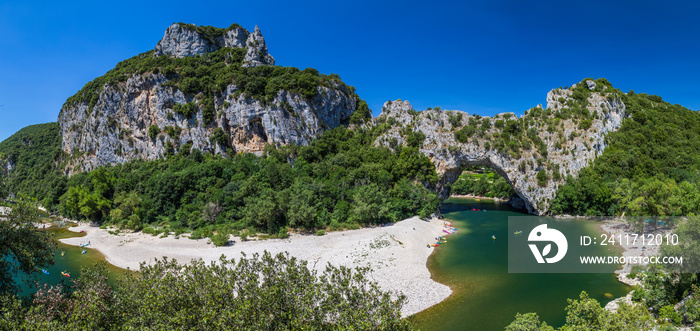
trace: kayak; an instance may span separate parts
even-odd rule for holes
[[[40,270],[45,274],[47,274],[48,276],[49,272],[45,269]]]
[[[70,277],[70,274],[64,271],[60,273],[62,274],[62,275],[66,277]]]

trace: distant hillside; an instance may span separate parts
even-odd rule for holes
[[[2,173],[7,179],[7,188],[10,193],[24,193],[35,197],[60,196],[64,190],[62,189],[67,180],[60,175],[59,164],[63,158],[58,123],[53,122],[44,124],[31,125],[20,130],[0,143],[0,158],[2,165]]]

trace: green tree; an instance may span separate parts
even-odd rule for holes
[[[85,330],[103,329],[108,330],[137,329],[166,330],[178,329],[219,330],[411,330],[408,320],[401,319],[400,310],[406,299],[401,295],[395,300],[367,278],[368,269],[350,269],[328,265],[322,275],[308,268],[307,263],[284,254],[273,256],[266,252],[262,256],[255,254],[252,258],[244,257],[237,261],[223,258],[206,266],[201,260],[183,266],[172,260],[159,260],[151,266],[142,265],[139,273],[128,273],[112,288],[107,286],[104,268],[91,272],[86,270],[75,285],[75,291],[68,293],[57,287],[48,288],[38,293],[26,319],[28,329]]]
[[[34,225],[38,218],[38,213],[36,201],[25,197],[21,197],[11,206],[11,210],[4,221],[0,221],[0,294],[7,293],[12,294],[16,292],[16,286],[13,279],[19,272],[27,274],[37,271],[42,267],[53,264],[53,250],[56,244],[54,239],[46,232],[38,231]]]
[[[358,188],[353,196],[355,203],[352,212],[356,220],[362,223],[378,223],[385,219],[389,214],[388,196],[376,184],[372,183],[372,184]]]
[[[548,326],[546,322],[540,322],[539,317],[536,313],[530,313],[522,314],[518,313],[514,321],[506,327],[505,331],[554,331],[554,327]]]
[[[161,132],[159,127],[156,125],[152,125],[149,127],[148,134],[151,139],[151,140],[155,140],[155,139],[160,132]]]

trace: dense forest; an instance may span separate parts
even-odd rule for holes
[[[65,184],[66,179],[58,170],[65,155],[61,149],[61,142],[58,123],[57,122],[27,126],[0,143],[0,163],[4,167],[1,180],[8,182],[3,188],[9,193],[20,193],[34,197],[42,197],[59,194],[56,190]]]
[[[552,204],[552,213],[557,214],[565,213],[577,215],[682,215],[700,214],[700,114],[678,105],[671,105],[657,96],[631,92],[625,94],[619,93],[630,117],[624,120],[620,129],[607,137],[607,148],[591,165],[580,172],[577,178],[568,177],[566,184],[560,187]]]
[[[213,156],[192,148],[182,148],[178,154],[169,154],[166,159],[151,161],[136,160],[125,164],[103,167],[68,178],[59,174],[55,166],[58,160],[46,165],[46,153],[56,153],[55,142],[40,143],[37,137],[43,137],[44,130],[31,131],[38,135],[23,136],[25,141],[32,141],[36,149],[23,149],[20,142],[12,157],[21,158],[8,184],[14,191],[36,196],[46,208],[69,217],[153,233],[168,232],[180,233],[194,231],[192,237],[223,238],[227,234],[246,229],[245,234],[258,232],[286,236],[287,227],[301,229],[340,229],[396,221],[417,214],[425,218],[436,211],[439,205],[437,195],[426,187],[435,184],[437,177],[433,165],[415,146],[403,146],[394,151],[371,144],[377,133],[370,130],[339,127],[324,134],[308,146],[269,147],[261,158],[251,154],[238,154],[231,157]],[[35,172],[35,177],[14,175]],[[34,178],[30,185],[24,184],[25,178]],[[46,124],[47,131],[56,124]],[[37,174],[36,167],[44,170]]]

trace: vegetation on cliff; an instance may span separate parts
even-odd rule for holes
[[[49,196],[47,207],[71,217],[106,223],[147,232],[164,231],[179,233],[194,229],[193,237],[212,236],[216,233],[238,233],[242,230],[266,232],[270,234],[286,233],[287,228],[324,228],[337,229],[396,221],[417,214],[425,218],[438,209],[439,201],[436,195],[425,187],[438,181],[432,162],[414,147],[403,147],[395,152],[372,145],[373,139],[371,132],[361,129],[355,130],[339,127],[324,134],[308,146],[288,145],[278,149],[269,147],[263,157],[247,154],[238,154],[231,158],[206,155],[195,149],[182,151],[179,155],[170,155],[167,159],[146,162],[135,161],[120,165],[99,168],[91,172],[74,175],[69,179],[65,194]]]
[[[246,67],[242,66],[246,51],[246,48],[222,48],[213,52],[199,56],[178,58],[166,56],[155,56],[153,51],[149,51],[118,63],[115,68],[88,83],[79,91],[65,102],[62,111],[81,103],[87,104],[90,112],[98,102],[100,93],[105,85],[113,86],[125,82],[134,75],[149,73],[165,75],[167,82],[163,85],[180,89],[190,100],[196,97],[197,103],[191,105],[173,105],[173,111],[189,117],[201,109],[205,125],[213,121],[216,115],[213,98],[222,96],[225,89],[234,83],[237,88],[236,96],[243,94],[247,97],[267,103],[272,101],[280,90],[301,95],[306,98],[312,98],[320,93],[318,87],[322,86],[332,88],[342,87],[358,99],[355,120],[368,119],[371,115],[365,102],[356,95],[354,88],[343,83],[337,74],[324,75],[312,68],[302,70],[292,67],[270,66]]]
[[[564,213],[580,215],[683,215],[700,214],[700,114],[678,105],[671,105],[657,96],[631,92],[625,94],[619,93],[631,116],[625,120],[619,131],[611,133],[607,138],[607,147],[591,166],[581,171],[577,178],[567,177],[566,185],[561,186],[552,204],[552,213]]]

